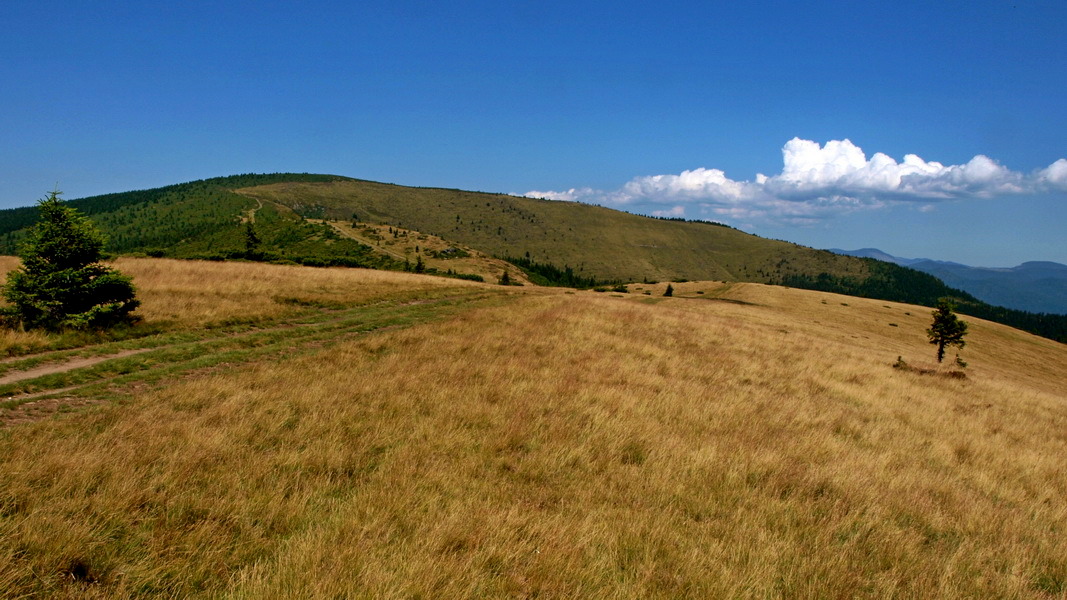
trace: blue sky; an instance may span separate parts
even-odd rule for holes
[[[67,198],[158,186],[233,173],[286,171],[331,173],[387,182],[567,198],[638,212],[720,220],[757,234],[819,247],[876,247],[899,256],[936,258],[986,266],[1010,266],[1029,259],[1067,262],[1067,109],[1067,55],[1062,42],[1067,2],[947,2],[930,3],[660,2],[188,2],[174,4],[6,1],[0,9],[0,207],[29,205],[58,183]]]

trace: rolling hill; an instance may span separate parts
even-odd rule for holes
[[[306,217],[358,220],[409,228],[459,242],[498,256],[528,256],[531,260],[568,267],[600,279],[627,281],[689,279],[769,282],[792,273],[830,272],[838,275],[865,276],[864,263],[798,245],[766,239],[713,223],[655,219],[591,205],[433,188],[413,188],[363,181],[344,181],[279,183],[236,189],[237,194],[287,207]]]
[[[710,280],[768,283],[929,305],[945,295],[956,298],[962,312],[1016,326],[1057,340],[1067,340],[1067,317],[1034,314],[991,306],[924,273],[871,259],[851,257],[760,237],[713,223],[651,218],[591,205],[437,188],[414,188],[328,175],[298,174],[246,175],[204,180],[149,190],[112,194],[70,201],[109,234],[111,253],[218,260],[241,259],[323,266],[347,266],[411,270],[421,259],[428,272],[488,279],[507,271],[520,279],[546,281],[543,274],[566,273],[568,282],[620,282]],[[35,220],[35,207],[0,211],[0,253],[14,253],[23,229]],[[453,248],[471,257],[472,253],[487,259],[467,268],[449,261]],[[366,228],[404,234],[407,244],[390,249],[391,240]],[[431,257],[420,250],[432,238],[448,252]],[[250,250],[245,237],[250,222],[262,244]],[[508,258],[526,263],[525,275],[499,261]]]
[[[278,174],[224,177],[150,190],[72,200],[71,204],[95,220],[111,239],[109,250],[118,253],[140,252],[186,258],[220,258],[243,251],[242,223],[253,213],[266,250],[290,258],[319,255],[338,256],[354,252],[353,248],[338,249],[327,228],[308,228],[306,219],[363,222],[397,227],[432,235],[500,257],[513,256],[564,267],[597,279],[627,281],[689,279],[772,282],[790,274],[827,272],[839,276],[866,277],[865,262],[785,242],[768,240],[716,224],[655,219],[595,206],[456,190],[405,187],[324,175]],[[20,230],[35,221],[34,207],[0,211],[0,253],[14,254]]]

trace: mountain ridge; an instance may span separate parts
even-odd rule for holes
[[[1013,267],[983,267],[926,258],[903,258],[894,256],[875,248],[863,248],[858,250],[830,249],[835,253],[852,256],[871,258],[909,267],[938,277],[948,285],[971,293],[977,298],[989,303],[1030,312],[1057,314],[1067,314],[1067,265],[1051,261],[1028,261]]]

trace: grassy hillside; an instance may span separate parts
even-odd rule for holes
[[[772,282],[794,273],[831,273],[838,276],[865,277],[867,270],[864,261],[751,235],[726,227],[707,223],[655,219],[590,205],[434,188],[414,188],[354,180],[328,182],[289,182],[239,189],[238,194],[286,206],[305,216],[365,221],[413,229],[465,244],[496,256],[530,257],[533,261],[571,267],[580,274],[601,279],[627,281],[688,279]]]
[[[493,281],[505,271],[516,280],[545,282],[544,273],[562,273],[571,286],[581,282],[711,280],[760,282],[931,305],[941,296],[957,297],[964,311],[1062,341],[1067,340],[1067,315],[1037,315],[990,306],[928,275],[893,265],[841,255],[762,238],[715,224],[650,218],[590,205],[446,189],[402,187],[327,175],[275,174],[224,177],[155,189],[74,200],[71,204],[88,214],[110,237],[108,251],[166,257],[224,260],[232,258],[322,266],[336,265],[399,270],[416,268],[420,262],[426,270]],[[13,254],[26,226],[34,221],[35,208],[0,211],[0,253]],[[246,227],[251,223],[261,244],[251,253],[246,244]],[[509,268],[499,258],[528,261],[542,270]],[[390,237],[404,230],[403,241]],[[420,252],[425,245],[436,254]]]
[[[236,192],[269,204],[285,206],[304,216],[366,221],[409,228],[454,240],[496,256],[521,258],[556,267],[570,267],[577,276],[601,280],[646,281],[687,279],[762,282],[933,306],[940,297],[953,297],[964,311],[1060,341],[1067,341],[1067,316],[1038,314],[992,306],[925,273],[879,261],[850,257],[759,237],[710,223],[654,219],[596,206],[445,189],[404,187],[363,181],[341,179],[325,182],[285,182],[240,189]]]
[[[260,183],[283,181],[330,181],[338,178],[334,176],[299,174],[274,174],[270,175],[241,175],[204,180],[149,190],[112,194],[70,201],[71,205],[90,217],[109,236],[107,251],[115,253],[145,253],[155,256],[220,260],[241,257],[246,252],[244,223],[252,218],[263,245],[258,258],[318,265],[334,264],[378,268],[402,268],[402,264],[363,245],[338,235],[328,226],[312,226],[289,210],[275,205],[261,206],[249,198],[233,193],[234,188]],[[0,253],[15,254],[24,229],[36,221],[36,207],[0,211]]]
[[[970,364],[963,378],[892,368],[898,357],[924,368],[934,355],[922,332],[930,320],[927,308],[756,284],[683,283],[672,298],[661,297],[665,284],[632,286],[628,295],[539,288],[511,288],[399,273],[250,264],[125,259],[121,264],[144,290],[146,323],[159,333],[119,343],[163,353],[196,344],[202,365],[120,358],[71,372],[65,384],[40,376],[18,384],[30,389],[79,386],[55,395],[5,403],[0,438],[0,588],[13,597],[598,597],[834,597],[1047,598],[1067,595],[1067,463],[1067,351],[1062,345],[974,318],[964,357]],[[2,363],[8,378],[37,357],[58,356],[55,350]],[[78,350],[80,359],[104,352],[92,344]]]

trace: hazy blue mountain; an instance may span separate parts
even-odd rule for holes
[[[912,268],[938,277],[949,286],[969,292],[979,299],[992,304],[1032,312],[1067,314],[1067,265],[1048,261],[1033,261],[1009,268],[974,267],[958,263],[924,258],[911,259],[896,257],[877,249],[865,248],[857,250],[830,249],[835,253],[847,255],[872,258]]]

